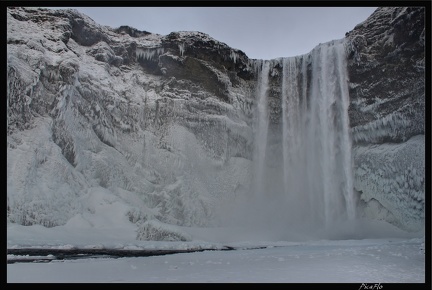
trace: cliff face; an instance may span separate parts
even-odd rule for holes
[[[351,46],[349,50],[348,67],[350,78],[350,95],[351,103],[349,111],[353,142],[355,189],[359,192],[367,213],[389,221],[405,229],[416,230],[424,227],[425,185],[425,54],[425,8],[411,7],[386,8],[378,9],[365,21],[347,33],[346,37]]]
[[[410,8],[380,8],[364,22],[358,25],[345,36],[351,44],[348,68],[350,76],[350,92],[351,104],[349,112],[353,131],[353,140],[355,144],[372,143],[383,143],[387,142],[398,143],[404,142],[416,135],[424,135],[425,89],[425,36],[424,9],[420,8],[408,7]]]
[[[116,29],[101,26],[74,10],[50,10],[27,8],[7,8],[7,68],[8,188],[7,201],[9,221],[26,225],[39,224],[46,226],[64,225],[74,219],[98,213],[98,203],[125,203],[124,215],[138,226],[137,239],[147,239],[154,234],[155,219],[167,224],[186,226],[207,226],[218,223],[217,207],[247,192],[251,179],[254,139],[254,120],[259,60],[250,60],[244,53],[199,32],[176,32],[163,36],[124,26]],[[350,102],[349,113],[354,144],[354,187],[361,198],[364,213],[375,218],[384,219],[408,230],[418,230],[423,226],[424,209],[424,10],[415,8],[380,8],[366,21],[347,34],[347,42]],[[272,60],[269,75],[270,132],[280,132],[282,59]],[[171,234],[171,239],[187,239],[183,236]]]
[[[115,29],[100,26],[84,15],[72,10],[61,11],[15,8],[8,11],[8,219],[21,224],[63,225],[77,215],[87,212],[94,213],[98,208],[86,199],[98,199],[98,193],[103,192],[105,198],[130,205],[125,213],[131,221],[139,225],[153,219],[175,225],[204,225],[212,221],[214,205],[230,192],[236,192],[241,184],[247,184],[252,134],[250,126],[253,98],[247,80],[253,77],[248,59],[243,53],[198,32],[180,32],[162,36],[139,31],[126,27]]]

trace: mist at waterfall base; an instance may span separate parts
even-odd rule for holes
[[[223,208],[224,223],[234,228],[232,235],[241,236],[246,239],[260,239],[294,241],[316,239],[351,239],[374,238],[398,235],[398,230],[388,223],[361,217],[356,211],[357,200],[353,187],[351,144],[348,112],[349,98],[346,65],[345,45],[343,39],[319,45],[309,53],[300,56],[257,62],[255,67],[258,77],[256,92],[256,105],[254,131],[255,143],[251,186],[236,201]],[[281,105],[282,112],[279,124],[272,124],[269,120],[269,97],[270,93],[269,76],[273,67],[278,64],[282,66]],[[311,74],[307,75],[309,66]]]

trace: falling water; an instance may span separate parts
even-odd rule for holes
[[[265,166],[266,160],[267,138],[269,122],[267,100],[268,80],[270,65],[268,61],[261,61],[258,65],[257,69],[259,78],[258,81],[256,114],[257,116],[257,125],[255,137],[255,150],[254,157],[255,155],[254,165],[255,163],[254,172],[254,194],[256,199],[263,197],[266,191],[265,180],[265,172],[266,174]]]
[[[335,222],[356,217],[352,188],[353,184],[352,179],[351,143],[349,132],[348,105],[349,101],[348,90],[348,82],[343,41],[333,41],[316,47],[311,53],[303,56],[287,58],[283,58],[282,105],[283,145],[283,186],[289,202],[288,207],[301,215],[303,221],[316,225],[329,227]],[[306,65],[308,61],[311,66],[312,72],[309,81],[306,74]]]
[[[302,59],[298,57],[282,58],[282,94],[281,98],[282,118],[282,151],[283,159],[282,174],[283,194],[286,198],[278,202],[282,203],[284,200],[286,209],[291,214],[287,216],[287,223],[299,224],[304,218],[304,213],[312,211],[308,207],[310,203],[306,199],[309,197],[303,193],[307,191],[305,179],[307,176],[306,168],[304,164],[305,155],[306,151],[302,149],[303,145],[303,135],[305,131],[303,100],[307,100],[302,95],[303,91],[300,82],[302,75],[299,66]]]
[[[253,175],[247,201],[236,210],[242,231],[250,229],[254,234],[260,232],[265,238],[286,239],[298,239],[337,235],[339,230],[333,231],[339,225],[355,218],[355,205],[353,197],[352,163],[348,111],[349,98],[348,91],[348,78],[346,69],[344,44],[342,40],[319,45],[308,54],[269,61],[256,61],[255,67],[258,78],[257,82],[254,133]],[[279,101],[268,93],[277,90],[275,81],[281,77],[281,122],[269,122],[276,116],[274,102]],[[281,75],[276,74],[281,64]],[[232,224],[235,219],[228,219]]]

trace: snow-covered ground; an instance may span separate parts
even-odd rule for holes
[[[21,226],[14,224],[7,224],[7,249],[33,248],[70,249],[74,248],[147,250],[170,249],[184,250],[191,249],[209,249],[201,252],[170,254],[158,256],[114,258],[97,258],[93,257],[71,260],[54,260],[42,263],[31,262],[7,263],[7,283],[80,283],[84,282],[95,283],[125,283],[152,282],[163,283],[186,282],[209,282],[316,283],[425,283],[425,235],[417,237],[399,232],[395,229],[385,231],[383,226],[368,238],[332,240],[328,239],[292,241],[265,240],[266,235],[236,235],[227,229],[189,229],[193,241],[184,242],[142,241],[135,240],[135,230],[132,224],[119,223],[110,229],[106,227],[92,228],[75,223],[74,226],[69,225],[61,227],[47,228],[40,226]],[[8,255],[8,262],[18,259],[26,259],[26,256]],[[225,251],[219,250],[229,246],[236,250]],[[46,255],[40,259],[50,259]]]
[[[257,282],[276,283],[280,282],[321,283],[329,282],[338,283],[425,283],[425,256],[420,249],[422,244],[421,240],[381,239],[373,240],[321,241],[268,247],[264,249],[225,251],[210,251],[146,257],[110,259],[106,258],[54,261],[47,263],[25,263],[7,264],[7,283],[22,282],[28,283],[43,282],[66,282],[70,283],[93,282],[100,283],[161,282],[165,283],[176,282]]]

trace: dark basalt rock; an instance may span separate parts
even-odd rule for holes
[[[348,68],[350,80],[350,94],[351,102],[349,113],[355,143],[370,142],[374,143],[393,142],[402,142],[417,134],[424,134],[425,88],[425,9],[421,7],[402,7],[392,8],[379,8],[364,22],[358,25],[345,36],[351,44],[348,61]],[[368,127],[371,130],[380,130],[387,131],[390,133],[367,140],[361,137],[357,133],[367,134]],[[395,128],[391,128],[391,122],[384,124],[379,120],[392,117],[393,122],[398,122]]]
[[[121,26],[118,28],[113,30],[117,33],[121,34],[125,33],[135,38],[136,37],[140,37],[145,36],[151,34],[150,32],[145,31],[141,31],[132,27],[128,26]]]
[[[81,18],[78,17],[71,19],[72,31],[72,38],[78,43],[84,46],[90,46],[99,42],[99,41],[103,41],[107,42],[109,41],[105,34],[102,33],[99,29],[95,29],[86,21]]]
[[[164,68],[164,75],[181,79],[189,80],[198,84],[202,85],[203,88],[219,97],[226,102],[229,102],[228,92],[227,88],[229,84],[223,81],[223,79],[218,78],[218,72],[213,69],[209,64],[202,60],[190,57],[174,57],[168,54],[164,54],[159,57],[159,65]]]
[[[162,39],[162,46],[175,55],[187,56],[203,60],[209,62],[218,70],[232,72],[237,76],[245,80],[249,80],[253,79],[254,75],[249,69],[249,60],[243,51],[231,48],[225,44],[213,39],[204,33],[198,32],[173,32]],[[180,51],[182,46],[183,52]]]

